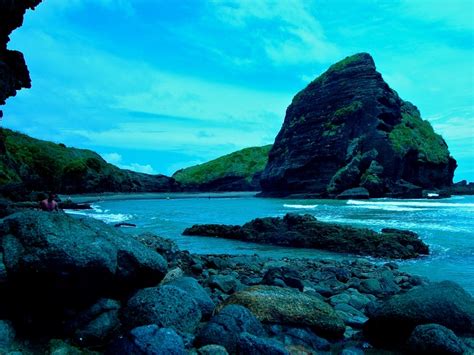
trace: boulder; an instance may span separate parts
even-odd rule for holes
[[[222,308],[218,314],[211,318],[211,319],[199,332],[196,339],[196,344],[199,346],[214,344],[224,346],[229,353],[235,353],[237,349],[237,344],[239,339],[239,335],[245,332],[260,337],[266,336],[266,332],[261,324],[247,308],[237,305],[229,305]]]
[[[369,319],[364,328],[364,332],[374,344],[391,344],[404,343],[408,338],[416,326],[425,324],[434,323],[444,326],[459,334],[474,334],[474,298],[455,282],[444,281],[414,288],[403,294],[397,295],[378,305],[367,309]]]
[[[337,194],[337,199],[347,200],[352,199],[369,199],[370,196],[369,192],[366,188],[362,187],[358,187],[356,188],[352,188],[344,191],[338,195]]]
[[[286,214],[283,218],[277,217],[257,218],[241,226],[225,225],[195,225],[184,230],[183,235],[194,236],[207,236],[241,240],[250,242],[283,246],[321,249],[335,252],[374,256],[387,258],[406,259],[415,258],[429,253],[428,247],[415,233],[390,229],[389,232],[380,233],[367,229],[353,227],[331,223],[321,222],[311,215]]]
[[[317,333],[325,335],[332,338],[341,338],[345,330],[345,326],[342,320],[335,312],[332,307],[320,300],[318,297],[289,288],[285,288],[273,286],[252,286],[242,291],[235,293],[225,300],[225,302],[217,308],[232,304],[237,304],[247,307],[261,322],[298,326],[307,326],[313,329]]]
[[[110,355],[120,354],[129,355],[142,354],[165,355],[183,355],[187,354],[182,338],[178,335],[174,329],[166,328],[159,328],[157,325],[153,324],[134,328],[124,337],[118,339],[111,344],[106,353]]]
[[[118,330],[121,325],[119,318],[120,302],[110,299],[100,299],[99,301],[89,308],[81,313],[73,320],[66,323],[65,328],[67,332],[73,335],[74,341],[82,346],[97,346],[105,344]]]
[[[204,289],[197,281],[196,279],[189,277],[181,277],[170,282],[166,284],[172,286],[182,289],[192,296],[197,303],[204,317],[209,317],[212,313],[215,307],[214,303],[208,294]]]
[[[13,317],[28,318],[50,324],[62,321],[62,310],[67,308],[79,309],[90,306],[102,297],[120,297],[137,288],[157,284],[163,277],[167,269],[166,261],[157,253],[147,248],[130,237],[98,220],[86,218],[76,218],[63,213],[52,213],[36,211],[28,211],[11,215],[0,221],[1,248],[3,249],[3,262],[7,277],[4,281],[4,291],[1,295],[4,304],[8,304],[9,311]]]
[[[239,284],[239,283],[234,276],[230,275],[214,275],[209,278],[208,283],[209,287],[218,289],[225,293],[229,293],[233,292],[238,288]]]
[[[171,328],[181,332],[186,332],[193,333],[197,327],[201,319],[202,315],[198,304],[191,294],[175,286],[164,285],[159,287],[152,287],[139,290],[128,300],[127,304],[122,311],[122,319],[125,327],[131,328],[149,324],[155,324],[160,327]]]
[[[228,353],[224,346],[218,345],[212,344],[214,345],[207,345],[202,347],[197,350],[198,355],[228,355]]]
[[[417,326],[412,333],[407,343],[409,351],[414,354],[424,354],[428,355],[437,354],[464,354],[464,346],[459,338],[449,329],[437,324],[426,324]]]
[[[289,355],[290,353],[285,349],[284,345],[277,341],[273,339],[263,338],[258,337],[245,332],[240,334],[237,343],[237,354],[247,355],[247,354],[270,355]]]

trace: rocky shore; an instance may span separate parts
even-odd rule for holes
[[[72,217],[62,213],[27,211],[8,216],[0,222],[1,247],[0,280],[0,351],[6,353],[109,354],[355,354],[388,352],[441,353],[463,354],[474,351],[474,301],[471,295],[452,282],[435,283],[400,271],[395,263],[373,263],[360,259],[344,261],[285,258],[280,260],[256,256],[195,255],[179,250],[173,241],[149,234],[132,236],[96,220]]]
[[[420,240],[417,234],[410,231],[387,228],[378,233],[371,230],[318,221],[313,215],[286,214],[283,218],[275,217],[257,218],[241,226],[212,224],[195,225],[184,230],[183,234],[190,236],[202,236],[226,238],[258,243],[282,246],[319,249],[342,253],[397,259],[409,259],[429,254],[429,247]]]

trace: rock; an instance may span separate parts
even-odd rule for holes
[[[225,293],[229,293],[233,292],[238,288],[239,284],[239,283],[235,278],[234,276],[230,275],[214,275],[209,278],[208,283],[209,287],[213,288],[217,288]]]
[[[236,353],[239,335],[244,332],[260,337],[266,336],[266,332],[259,321],[255,317],[247,308],[237,305],[230,305],[222,308],[218,314],[211,318],[211,319],[199,332],[196,339],[196,344],[199,346],[214,344],[220,345],[225,347],[229,353]]]
[[[147,248],[125,234],[100,221],[87,218],[75,218],[63,213],[51,213],[35,211],[27,211],[9,216],[0,222],[1,246],[3,250],[3,260],[8,277],[2,297],[6,297],[5,302],[10,302],[9,309],[13,317],[18,319],[31,318],[41,331],[43,321],[51,325],[57,322],[61,328],[63,309],[70,308],[79,309],[89,306],[99,298],[105,296],[121,296],[139,287],[144,287],[158,283],[163,277],[167,268],[166,261],[157,253]]]
[[[160,237],[150,233],[143,233],[139,235],[133,235],[132,237],[138,241],[142,244],[153,250],[157,252],[161,255],[169,262],[173,261],[179,253],[179,249],[177,245],[173,240],[165,238]]]
[[[240,240],[257,243],[285,246],[329,250],[335,252],[374,256],[388,258],[407,259],[429,254],[428,246],[420,240],[415,233],[395,230],[384,233],[378,233],[368,229],[357,228],[330,223],[321,222],[311,215],[286,214],[283,218],[277,217],[257,218],[241,226],[225,225],[195,225],[184,230],[183,235],[198,236],[209,236]]]
[[[197,350],[198,355],[228,355],[228,353],[224,346],[218,345],[207,345],[202,347]]]
[[[161,327],[172,328],[181,332],[188,332],[193,333],[197,327],[201,319],[201,312],[199,307],[193,296],[179,288],[172,286],[166,285],[158,287],[152,287],[139,290],[129,299],[126,306],[122,312],[123,325],[130,328],[150,324],[155,324]]]
[[[49,343],[49,349],[48,354],[53,355],[81,355],[85,354],[78,348],[61,339],[52,339]],[[91,355],[94,354],[93,352]]]
[[[237,354],[247,355],[247,354],[270,355],[289,355],[289,352],[285,349],[284,345],[277,341],[272,339],[265,338],[261,338],[245,332],[240,334],[237,343]]]
[[[7,49],[7,44],[9,41],[9,36],[11,32],[22,25],[24,15],[28,9],[34,9],[42,0],[28,0],[30,1],[12,2],[0,1],[0,84],[0,105],[4,105],[7,98],[16,95],[16,91],[22,88],[31,88],[31,82],[28,69],[22,53]],[[4,115],[0,109],[0,118]]]
[[[168,285],[177,287],[185,291],[192,296],[197,303],[200,308],[201,312],[204,317],[209,317],[212,313],[215,307],[214,303],[211,299],[208,294],[204,289],[194,278],[188,277],[183,277],[174,280],[168,283]]]
[[[102,345],[113,336],[120,326],[119,314],[120,302],[110,299],[100,299],[97,303],[82,313],[72,321],[68,322],[65,327],[68,332],[73,334],[75,341],[82,346],[93,346]]]
[[[283,125],[269,154],[269,159],[261,178],[263,196],[278,196],[303,194],[334,197],[345,190],[362,186],[368,189],[372,197],[378,197],[399,191],[397,186],[403,180],[419,188],[420,198],[422,189],[433,189],[451,185],[456,162],[450,155],[445,141],[435,133],[428,122],[421,119],[418,109],[410,103],[402,100],[395,91],[390,88],[377,71],[372,57],[366,53],[358,53],[335,64],[296,95],[287,109]]]
[[[394,296],[376,307],[371,307],[367,309],[369,319],[364,328],[364,332],[374,344],[393,344],[405,342],[416,326],[431,323],[442,325],[459,334],[474,334],[474,301],[472,296],[454,282],[445,281],[437,283],[433,283],[425,286],[420,286],[412,289],[406,293]]]
[[[278,268],[270,268],[264,275],[261,282],[264,285],[290,287],[295,288],[301,291],[304,289],[304,285],[300,278],[299,273],[295,270],[290,268],[284,267]]]
[[[458,337],[449,329],[437,324],[426,324],[424,325],[417,325],[408,340],[408,347],[409,351],[415,354],[464,354],[464,346]]]
[[[4,320],[0,320],[0,351],[7,351],[12,345],[15,339],[16,333],[11,323],[11,322]]]
[[[218,308],[231,304],[238,304],[246,307],[262,322],[311,327],[317,333],[325,335],[333,338],[337,338],[343,335],[345,327],[343,322],[331,307],[316,297],[308,294],[291,289],[272,286],[253,286],[241,291],[233,294],[221,305]]]
[[[171,282],[184,276],[184,273],[182,269],[178,267],[177,267],[168,271],[168,272],[163,279],[160,284],[166,284]]]
[[[356,188],[352,188],[344,191],[338,195],[337,194],[337,199],[349,200],[350,199],[369,199],[370,195],[368,190],[366,188],[362,187],[358,187]]]
[[[317,336],[311,332],[307,330],[299,328],[288,328],[284,330],[277,332],[277,339],[287,346],[301,346],[306,349],[312,350],[325,351],[330,351],[330,343],[325,339]]]
[[[166,328],[159,328],[157,325],[153,324],[135,328],[126,336],[115,341],[108,349],[107,354],[120,354],[129,355],[142,354],[165,355],[187,355],[182,338],[176,333],[174,329]]]

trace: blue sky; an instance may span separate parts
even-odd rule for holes
[[[123,167],[145,172],[171,174],[177,169],[209,160],[244,147],[272,143],[282,124],[286,108],[294,95],[332,63],[356,52],[370,52],[386,81],[405,99],[417,105],[421,112],[444,137],[459,165],[455,180],[474,178],[474,1],[417,0],[383,1],[285,0],[273,1],[245,0],[211,1],[189,0],[45,0],[36,10],[27,14],[23,27],[13,33],[9,48],[21,50],[25,55],[31,74],[33,87],[8,100],[2,125],[41,138],[97,151],[109,161]]]

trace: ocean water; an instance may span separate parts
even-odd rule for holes
[[[94,210],[88,211],[69,211],[76,214],[83,214],[102,220],[107,223],[127,222],[136,224],[137,228],[122,228],[126,233],[152,232],[163,237],[174,239],[181,249],[196,253],[257,254],[274,257],[308,257],[341,259],[355,257],[316,250],[278,247],[214,238],[182,236],[182,230],[194,224],[205,223],[242,224],[257,217],[282,216],[289,212],[310,214],[322,221],[341,223],[358,227],[365,227],[378,231],[386,227],[390,227],[415,231],[430,247],[431,255],[415,260],[399,261],[400,269],[435,280],[452,280],[457,282],[474,295],[474,196],[456,196],[448,199],[436,200],[411,200],[373,199],[368,201],[306,200],[267,199],[257,198],[250,194],[243,193],[230,195],[222,194],[203,195],[161,194],[148,194],[129,199],[125,196],[117,196],[93,203]],[[385,260],[372,259],[379,263]]]

